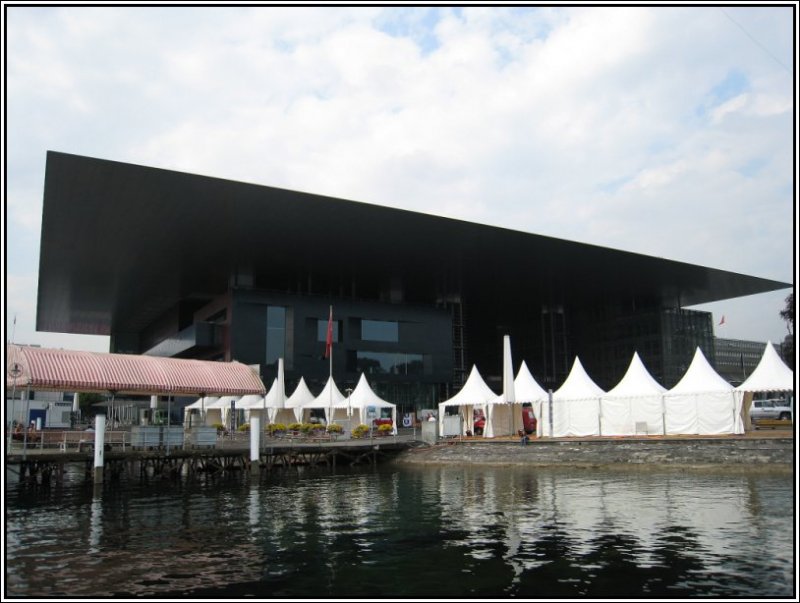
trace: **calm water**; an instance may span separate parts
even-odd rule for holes
[[[388,465],[375,469],[286,475],[255,483],[242,476],[174,482],[108,482],[98,496],[76,474],[61,487],[6,485],[6,595],[59,596],[147,596],[356,598],[575,597],[734,595],[793,596],[794,577],[792,476],[578,471],[507,468],[401,467]]]

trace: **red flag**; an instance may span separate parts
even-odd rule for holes
[[[332,306],[331,305],[329,319],[327,328],[326,343],[324,358],[329,358],[332,352],[333,334]]]
[[[725,322],[725,318],[724,314],[721,318],[720,322],[719,322],[718,326],[723,325]]]

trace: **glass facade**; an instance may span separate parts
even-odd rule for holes
[[[377,352],[358,350],[355,354],[356,365],[355,369],[368,375],[374,374],[409,375],[420,375],[425,374],[425,362],[422,354],[391,352]]]
[[[265,361],[267,365],[273,364],[277,362],[279,358],[286,356],[285,352],[286,344],[286,308],[279,306],[267,306],[266,332],[266,356]]]
[[[327,333],[328,319],[317,320],[317,342],[327,342]],[[333,342],[335,343],[340,341],[339,334],[339,321],[334,320],[332,324],[332,330]]]
[[[394,342],[399,342],[399,323],[395,321],[383,321],[362,319],[361,324],[361,339],[367,341]]]

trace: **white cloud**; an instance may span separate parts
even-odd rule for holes
[[[18,249],[38,245],[45,150],[52,149],[349,198],[610,246],[783,280],[792,279],[792,76],[715,8],[446,8],[251,8],[9,9],[8,14],[9,277],[34,274],[36,264]],[[791,65],[793,42],[791,10],[726,9],[774,54]],[[752,299],[749,307],[761,307],[763,340],[782,327],[770,302]]]

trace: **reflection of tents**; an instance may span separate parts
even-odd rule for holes
[[[553,437],[576,436],[582,437],[600,435],[599,416],[600,397],[606,393],[590,379],[577,356],[567,378],[560,388],[553,394],[552,429],[550,426],[549,405],[543,405],[543,421],[547,424],[544,433]]]
[[[625,375],[618,384],[601,398],[601,435],[635,435],[644,427],[645,434],[664,434],[662,394],[666,391],[649,373],[637,353],[635,352]]]
[[[358,383],[349,398],[346,398],[335,406],[337,409],[342,408],[347,409],[348,405],[353,413],[358,412],[358,423],[369,425],[374,418],[380,418],[380,413],[379,409],[386,408],[390,408],[393,426],[392,433],[396,435],[397,428],[396,405],[388,402],[377,396],[370,387],[364,374],[362,373]],[[368,416],[370,408],[374,409],[375,417]]]
[[[740,414],[741,408],[741,398],[737,402],[733,387],[715,372],[698,346],[691,364],[681,380],[670,390],[664,394],[664,419],[667,434],[701,434],[706,435],[744,432]]]
[[[751,375],[739,386],[735,389],[737,396],[738,404],[742,406],[741,418],[746,428],[750,423],[749,418],[750,406],[752,402],[752,392],[794,392],[794,373],[780,358],[771,342],[767,342],[765,350],[759,363]]]
[[[438,405],[439,415],[439,430],[440,436],[444,437],[444,422],[445,408],[455,406],[460,407],[460,411],[463,421],[462,433],[466,435],[466,431],[474,432],[473,418],[473,410],[476,406],[484,410],[488,404],[498,396],[486,384],[482,378],[476,366],[473,365],[470,375],[458,393],[449,399]]]

